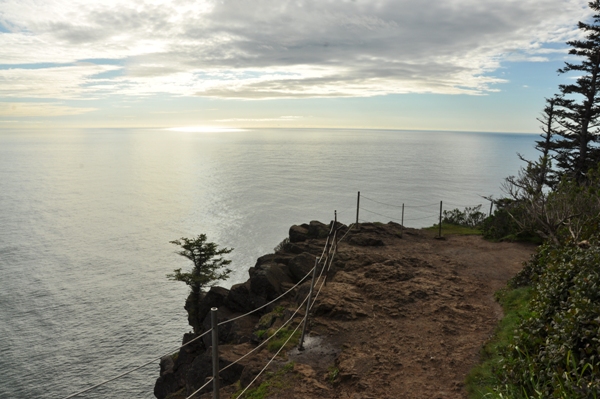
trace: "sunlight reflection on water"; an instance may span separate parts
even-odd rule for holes
[[[341,222],[350,223],[356,216],[356,192],[363,193],[361,219],[373,221],[400,219],[399,209],[374,202],[366,198],[393,205],[407,204],[406,224],[412,228],[434,224],[441,199],[451,208],[483,203],[481,195],[498,195],[501,178],[518,171],[517,151],[532,159],[534,135],[340,130],[256,130],[195,134],[184,131],[144,130],[82,130],[55,132],[0,132],[0,347],[1,361],[0,397],[59,398],[142,363],[177,346],[183,333],[189,331],[183,306],[187,287],[167,280],[165,274],[188,263],[176,255],[170,240],[206,232],[210,240],[235,249],[231,256],[235,271],[226,286],[245,280],[257,257],[269,252],[286,236],[290,225],[315,220],[330,221],[336,209]],[[124,397],[149,398],[158,372],[157,364],[89,393],[86,398]]]

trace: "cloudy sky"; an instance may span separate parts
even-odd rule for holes
[[[452,0],[434,1],[412,0],[148,0],[144,1],[90,0],[0,0],[0,128],[35,127],[168,127],[190,126],[235,127],[337,127],[526,132],[537,132],[537,118],[545,99],[557,92],[557,86],[573,77],[556,75],[568,54],[564,42],[577,36],[576,22],[591,18],[586,0]]]

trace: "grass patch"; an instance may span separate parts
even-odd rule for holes
[[[265,379],[258,387],[248,390],[244,395],[244,399],[264,399],[273,394],[290,386],[290,381],[284,377],[294,369],[295,362],[290,362],[283,366],[282,368],[275,372],[266,373]],[[241,388],[240,391],[234,394],[233,398],[237,399],[242,392]]]
[[[286,345],[284,350],[288,350],[298,344],[302,332],[298,329],[295,333],[290,329],[284,328],[278,332],[274,338],[267,344],[267,347],[270,352],[277,352],[281,348],[282,348],[288,338],[292,335],[292,337]]]
[[[481,363],[472,369],[466,379],[466,388],[469,394],[469,399],[487,399],[495,397],[500,398],[502,396],[495,392],[491,387],[496,386],[501,386],[502,382],[498,380],[498,376],[497,371],[502,367],[504,358],[501,355],[508,347],[513,340],[514,334],[516,329],[522,320],[530,315],[528,304],[531,297],[531,287],[522,287],[515,289],[503,289],[497,292],[495,296],[503,308],[505,316],[500,322],[493,337],[484,345],[481,351]]]
[[[333,384],[338,376],[340,371],[339,368],[334,365],[328,368],[328,379],[331,384]]]
[[[443,223],[442,226],[442,235],[483,235],[480,229],[463,226],[451,224]],[[424,230],[436,232],[436,235],[439,230],[439,224],[435,224],[430,227],[424,228]]]

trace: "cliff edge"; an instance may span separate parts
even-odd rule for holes
[[[340,235],[348,233],[339,243],[327,280],[312,308],[305,349],[300,351],[295,347],[287,347],[251,387],[256,389],[262,382],[267,398],[424,398],[466,398],[463,381],[470,368],[477,362],[480,347],[492,333],[502,313],[493,296],[523,265],[535,248],[530,245],[515,243],[490,243],[477,236],[449,236],[440,241],[427,231],[402,228],[398,223],[385,224],[364,223],[351,230],[340,224],[336,226]],[[276,253],[262,256],[250,270],[248,282],[226,289],[214,286],[204,297],[205,328],[210,329],[209,312],[211,307],[219,307],[219,320],[226,320],[266,304],[298,283],[314,265],[315,257],[321,256],[329,229],[328,225],[315,221],[290,228],[289,241],[280,246]],[[277,345],[265,345],[238,363],[231,364],[256,347],[281,326],[290,320],[290,331],[303,320],[304,308],[293,314],[309,291],[310,278],[281,299],[254,314],[224,325],[220,330],[220,368],[228,367],[221,375],[221,398],[228,398],[250,383],[272,357]],[[158,399],[184,399],[203,385],[212,372],[209,335],[183,348],[177,355],[163,358],[154,393]],[[210,398],[211,384],[194,397]],[[185,334],[183,344],[196,337],[192,334]]]

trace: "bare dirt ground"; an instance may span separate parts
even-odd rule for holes
[[[321,292],[316,302],[310,329],[310,337],[303,352],[295,350],[288,353],[287,358],[295,362],[294,371],[285,375],[280,386],[266,397],[272,398],[359,399],[404,398],[410,399],[465,398],[464,380],[471,367],[477,363],[480,349],[493,332],[503,313],[492,295],[520,270],[535,248],[531,245],[515,243],[490,243],[477,236],[447,236],[443,239],[434,239],[434,233],[418,230],[405,230],[402,238],[398,237],[399,225],[364,224],[359,231],[351,233],[339,246],[335,273]],[[370,239],[383,241],[383,246],[363,245]]]

